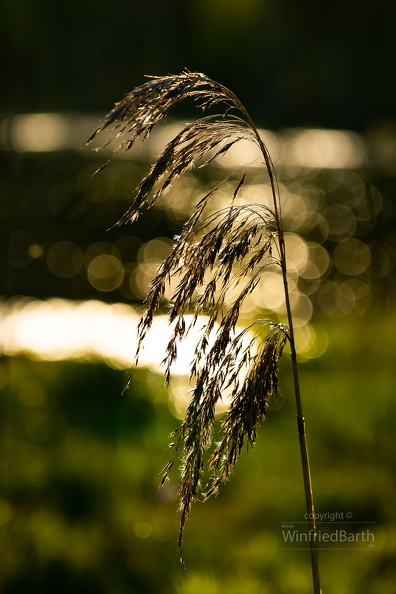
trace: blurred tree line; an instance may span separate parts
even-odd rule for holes
[[[308,0],[296,3],[279,0],[179,0],[138,2],[127,0],[116,0],[111,3],[95,0],[59,2],[56,7],[48,0],[1,0],[0,44],[3,66],[3,91],[0,98],[0,112],[60,111],[106,111],[115,101],[141,82],[144,74],[178,73],[184,68],[202,71],[233,89],[243,100],[254,117],[270,128],[289,126],[317,126],[363,130],[394,117],[396,74],[394,66],[396,6],[392,0],[333,2],[329,5]]]

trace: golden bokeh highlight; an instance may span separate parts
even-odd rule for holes
[[[89,281],[94,288],[102,292],[109,292],[118,288],[124,280],[124,269],[119,259],[111,255],[103,254],[92,259],[88,267],[87,273]]]

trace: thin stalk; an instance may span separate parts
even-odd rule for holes
[[[297,419],[298,434],[302,467],[306,508],[308,519],[313,590],[314,594],[321,594],[317,544],[317,534],[309,456],[304,417],[303,412],[296,352],[293,320],[291,308],[287,274],[286,253],[281,213],[281,207],[278,197],[278,189],[276,185],[273,165],[266,148],[253,121],[244,106],[240,102],[237,97],[233,96],[239,107],[244,114],[256,137],[265,161],[269,176],[274,206],[274,211],[278,234],[281,266],[289,331],[289,338],[292,368]]]
[[[277,222],[279,237],[280,258],[289,331],[289,339],[290,347],[296,409],[297,413],[297,422],[304,487],[306,508],[308,516],[308,520],[313,588],[314,594],[321,594],[318,560],[317,535],[312,485],[310,467],[308,448],[303,412],[296,352],[293,319],[291,308],[287,274],[286,253],[284,237],[280,214],[280,208],[277,202],[277,197],[272,176],[271,182],[275,214]]]
[[[302,405],[299,378],[295,344],[293,322],[291,310],[288,286],[286,264],[284,257],[284,242],[282,236],[281,247],[281,253],[283,250],[282,263],[282,271],[287,314],[289,330],[289,340],[291,352],[291,357],[297,418],[298,433],[302,466],[306,507],[308,518],[311,564],[314,594],[321,594],[318,560],[317,540],[316,542],[317,535],[312,486],[309,457],[307,440]]]

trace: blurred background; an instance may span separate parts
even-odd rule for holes
[[[333,3],[329,7],[307,0],[297,3],[266,0],[202,0],[139,3],[125,0],[51,3],[47,0],[1,0],[0,37],[3,89],[0,98],[0,219],[1,223],[0,382],[0,580],[2,592],[139,594],[256,593],[310,593],[309,552],[286,542],[282,525],[304,526],[304,502],[289,362],[281,361],[281,399],[271,407],[254,452],[243,456],[234,475],[217,499],[194,507],[185,535],[186,573],[177,562],[176,476],[159,492],[160,472],[168,460],[167,443],[185,408],[191,345],[186,345],[169,391],[165,388],[160,366],[166,332],[164,316],[159,314],[129,389],[121,395],[136,348],[135,330],[147,286],[188,214],[191,203],[238,164],[251,160],[250,147],[243,145],[199,174],[189,173],[174,186],[171,194],[132,226],[112,227],[128,206],[133,189],[167,139],[195,116],[193,105],[181,105],[143,146],[113,161],[102,173],[91,176],[110,156],[82,146],[112,105],[144,80],[144,75],[176,74],[185,69],[201,71],[232,89],[248,108],[272,154],[280,182],[289,253],[289,267],[317,513],[321,513],[320,531],[346,529],[355,535],[369,529],[374,541],[321,544],[320,559],[323,592],[389,594],[395,579],[396,526],[395,522],[394,357],[396,344],[395,277],[396,95],[395,47],[396,5],[392,1]],[[272,313],[282,319],[283,306],[278,275],[271,273],[258,295],[245,303],[242,322]],[[245,198],[257,202],[268,194],[268,181],[262,170],[253,168]],[[219,193],[217,205],[227,205],[227,194]]]

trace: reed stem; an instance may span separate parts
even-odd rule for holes
[[[302,467],[306,507],[310,539],[311,569],[312,569],[313,589],[314,594],[321,594],[318,559],[317,540],[317,535],[312,485],[308,448],[302,405],[296,352],[294,334],[293,322],[291,310],[287,278],[286,269],[286,264],[282,268],[285,296],[289,330],[289,338],[291,353],[291,357],[297,418],[298,434]]]
[[[242,106],[243,111],[258,141],[269,175],[274,206],[274,211],[279,241],[280,259],[284,289],[286,310],[288,322],[290,347],[297,420],[298,434],[302,467],[305,499],[310,539],[310,548],[313,589],[314,594],[321,594],[317,544],[317,534],[309,456],[304,417],[303,412],[295,343],[293,319],[291,308],[287,274],[286,252],[282,221],[278,189],[275,182],[274,167],[264,144],[255,125],[246,109]]]

